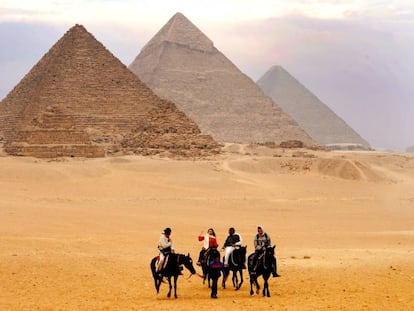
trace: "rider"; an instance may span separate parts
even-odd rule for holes
[[[158,243],[159,255],[160,259],[157,268],[157,272],[160,272],[164,263],[165,258],[169,253],[174,252],[172,245],[172,240],[170,237],[171,233],[171,229],[168,227],[164,229],[165,230],[161,233],[160,238]]]
[[[262,226],[258,226],[257,229],[258,233],[255,236],[254,241],[254,245],[255,251],[251,260],[251,266],[254,271],[257,260],[261,254],[265,251],[267,247],[271,246],[271,239],[269,235],[265,232],[263,230]],[[276,266],[276,259],[275,257],[272,263],[272,273],[273,277],[278,277]]]
[[[224,262],[224,266],[227,267],[230,265],[228,264],[230,255],[234,250],[234,249],[239,248],[242,244],[242,238],[240,234],[236,233],[234,228],[232,227],[228,230],[229,234],[225,241],[223,248],[221,248],[225,250]]]
[[[214,229],[210,228],[209,227],[206,234],[203,234],[203,230],[198,237],[198,241],[203,241],[203,246],[200,252],[199,257],[197,264],[197,265],[201,266],[201,260],[202,258],[210,248],[217,248],[218,246]]]

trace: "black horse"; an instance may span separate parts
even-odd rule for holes
[[[169,290],[167,296],[169,299],[171,296],[171,292],[172,288],[171,279],[173,276],[174,280],[174,297],[177,298],[177,279],[181,273],[182,267],[183,264],[192,274],[196,273],[192,260],[189,254],[187,255],[181,254],[171,253],[165,258],[166,262],[165,267],[159,272],[156,271],[156,263],[158,258],[156,257],[152,259],[150,265],[154,281],[155,286],[157,293],[159,293],[159,289],[164,277],[168,278]],[[162,276],[158,275],[161,274]]]
[[[223,278],[222,285],[223,288],[226,288],[226,281],[231,271],[232,273],[232,281],[233,285],[236,290],[239,290],[243,283],[243,269],[245,269],[246,257],[246,252],[247,246],[241,246],[241,247],[234,249],[234,251],[230,254],[229,261],[229,266],[225,268],[226,270],[226,276],[227,277]],[[240,278],[240,283],[239,281],[238,274],[239,272]]]
[[[207,278],[208,282],[208,288],[210,288],[211,284],[211,280],[209,274],[208,276],[209,266],[210,262],[216,257],[220,257],[220,255],[219,251],[215,248],[211,247],[212,248],[208,248],[200,258],[201,267],[203,272],[203,283],[204,285]]]
[[[274,252],[275,246],[269,246],[262,252],[257,259],[256,263],[253,268],[253,266],[249,264],[248,271],[249,269],[250,283],[250,295],[254,295],[253,288],[254,283],[256,287],[256,294],[258,294],[260,289],[259,282],[258,284],[257,278],[261,275],[264,280],[263,293],[262,291],[263,296],[270,297],[270,292],[268,286],[268,280],[273,271],[273,266],[275,262]],[[252,262],[252,257],[254,253],[248,256],[249,263]]]

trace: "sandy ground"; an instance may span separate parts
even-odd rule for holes
[[[131,156],[89,160],[67,160],[51,161],[28,158],[0,157],[0,310],[271,310],[414,310],[414,155],[384,154],[372,152],[346,153],[304,150],[296,151],[229,145],[225,154],[206,160],[177,160]],[[170,225],[176,250],[180,253],[190,253],[195,260],[201,246],[197,239],[198,234],[209,227],[216,229],[218,241],[222,245],[229,227],[234,225],[248,247],[248,253],[252,252],[254,235],[258,224],[262,225],[276,245],[280,278],[270,278],[270,298],[249,295],[249,279],[246,272],[243,287],[237,292],[229,284],[226,290],[219,288],[218,299],[211,299],[209,290],[196,275],[189,278],[188,270],[178,283],[178,299],[166,297],[168,287],[163,284],[159,296],[155,291],[148,263],[157,253],[156,246],[161,230]]]

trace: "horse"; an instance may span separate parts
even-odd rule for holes
[[[256,263],[254,267],[250,264],[248,268],[250,279],[250,295],[254,295],[253,288],[253,283],[256,287],[256,294],[260,293],[259,292],[260,288],[257,278],[261,275],[264,280],[263,293],[262,291],[263,296],[270,297],[270,292],[268,286],[268,280],[270,275],[273,271],[273,264],[275,264],[275,260],[274,253],[275,246],[268,246],[263,253],[258,256]],[[250,254],[248,259],[251,264],[254,253]]]
[[[226,277],[223,278],[222,283],[222,287],[226,289],[226,281],[230,273],[231,270],[232,272],[232,282],[235,289],[235,290],[239,290],[243,283],[243,269],[245,269],[246,256],[246,252],[247,246],[241,246],[241,247],[234,249],[229,258],[229,266],[225,268],[226,272]],[[240,274],[240,283],[239,281],[237,272],[238,273]]]
[[[163,281],[163,277],[166,277],[168,279],[169,289],[167,296],[169,298],[171,297],[171,293],[172,287],[171,280],[172,276],[174,280],[174,297],[177,298],[177,280],[180,274],[182,269],[182,264],[186,268],[191,272],[190,276],[196,273],[192,260],[189,254],[187,255],[182,254],[170,253],[165,259],[166,262],[165,267],[158,272],[156,271],[156,267],[158,256],[153,258],[151,261],[150,266],[154,280],[155,287],[158,295],[160,286]]]
[[[215,248],[211,247],[212,248],[208,248],[205,252],[200,258],[201,267],[203,272],[203,277],[202,275],[203,281],[204,285],[207,278],[208,282],[208,288],[212,287],[210,282],[211,280],[208,274],[210,261],[211,262],[215,257],[220,256],[220,255],[219,251]]]

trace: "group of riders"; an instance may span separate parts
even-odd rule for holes
[[[197,264],[200,266],[203,259],[210,258],[209,265],[217,265],[220,258],[220,253],[217,251],[218,245],[214,229],[209,228],[205,234],[202,231],[198,237],[198,240],[203,242],[203,246],[200,252]],[[249,258],[249,270],[253,272],[255,271],[258,259],[261,257],[268,247],[271,247],[271,237],[263,230],[262,226],[257,226],[257,233],[254,238],[254,253]],[[224,251],[224,255],[223,272],[228,271],[230,257],[233,252],[241,247],[243,241],[241,235],[235,231],[235,228],[231,227],[228,231],[228,235],[222,248]],[[158,244],[159,256],[159,261],[157,267],[157,272],[161,272],[166,257],[169,253],[174,252],[171,236],[171,228],[167,227],[161,234]],[[273,255],[272,272],[273,277],[278,277],[276,259]],[[246,268],[243,262],[243,269],[247,269]]]

